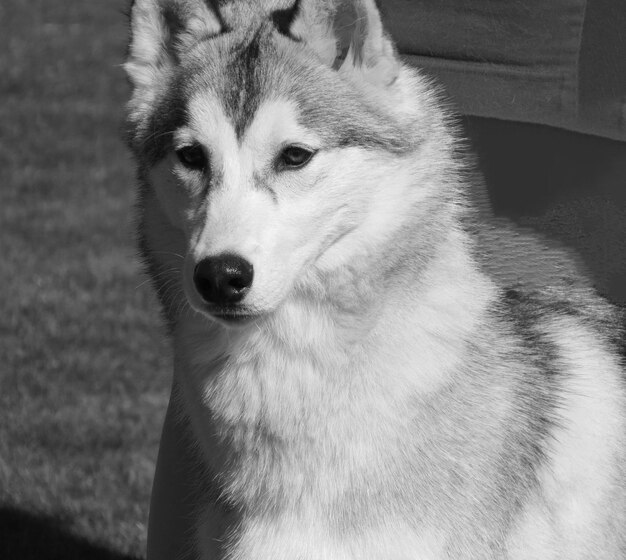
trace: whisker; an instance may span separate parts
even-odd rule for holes
[[[150,251],[151,254],[156,254],[169,255],[177,257],[183,260],[186,258],[182,255],[181,254],[167,251]]]
[[[160,271],[154,274],[153,274],[148,278],[135,287],[135,289],[138,289],[145,285],[145,284],[162,277],[162,276],[174,273],[178,273],[181,272],[177,269],[173,268],[165,270],[161,271]]]

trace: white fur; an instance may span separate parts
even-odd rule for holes
[[[376,557],[392,560],[445,559],[445,540],[452,538],[429,526],[413,527],[401,518],[388,518],[382,506],[380,524],[339,533],[328,521],[327,505],[356,483],[382,485],[385,471],[392,468],[400,449],[395,442],[409,436],[409,427],[405,421],[410,409],[405,397],[444,390],[462,354],[463,334],[475,328],[477,309],[483,308],[489,289],[460,258],[444,262],[444,257],[433,272],[442,279],[449,275],[460,291],[456,293],[434,286],[408,307],[390,309],[361,343],[352,348],[345,342],[359,333],[341,331],[328,314],[314,308],[285,305],[280,318],[243,336],[233,330],[213,341],[211,349],[206,349],[206,327],[199,321],[186,321],[177,332],[179,380],[190,402],[196,405],[188,409],[207,457],[215,457],[216,436],[201,427],[208,421],[201,402],[211,411],[219,432],[235,437],[241,443],[248,462],[246,470],[231,473],[229,488],[255,510],[254,500],[263,486],[271,498],[286,491],[300,497],[295,511],[291,505],[277,520],[259,515],[243,519],[237,541],[230,551],[231,558],[263,560],[302,557],[311,560],[350,560]],[[291,459],[283,466],[272,464],[272,450],[247,443],[248,432],[260,425],[287,442]],[[227,368],[214,371],[210,365],[228,346],[235,358]],[[412,323],[412,316],[429,327],[417,331],[398,329],[394,325]],[[215,513],[207,524],[200,524],[200,535],[215,535]],[[314,456],[314,489],[309,490],[303,485]],[[263,472],[280,467],[282,477],[265,479]],[[332,433],[318,418],[332,418]],[[215,470],[224,467],[219,462],[209,461]],[[456,279],[476,279],[477,284]],[[200,539],[206,547],[214,541]],[[386,338],[386,345],[379,345],[380,337]]]
[[[614,498],[613,492],[624,492],[615,486],[620,477],[619,466],[624,457],[623,440],[626,429],[624,414],[625,402],[619,360],[606,349],[596,333],[572,319],[560,318],[544,326],[561,351],[560,357],[569,373],[565,381],[559,413],[561,426],[553,435],[554,441],[548,463],[540,474],[542,493],[528,505],[511,538],[511,555],[513,559],[545,560],[566,558],[573,560],[612,558],[616,551],[597,549],[602,542],[604,527],[600,523]]]
[[[354,0],[364,19],[361,54],[353,52],[328,84],[351,88],[361,104],[378,109],[412,138],[405,151],[386,144],[326,145],[321,129],[308,126],[290,90],[264,98],[238,138],[225,106],[208,85],[192,89],[185,108],[191,119],[172,133],[172,150],[145,171],[141,220],[143,244],[171,324],[175,351],[175,375],[183,417],[189,421],[209,477],[198,485],[198,497],[208,486],[234,506],[206,502],[196,524],[194,546],[202,560],[552,560],[620,560],[626,544],[614,530],[625,517],[623,466],[626,434],[621,366],[603,331],[577,317],[537,306],[542,342],[555,352],[557,410],[544,403],[529,407],[547,392],[536,383],[551,381],[539,362],[551,359],[542,345],[521,333],[530,318],[503,303],[502,290],[477,262],[472,236],[463,226],[462,168],[454,152],[455,139],[427,81],[398,63],[371,0]],[[218,32],[219,19],[206,2],[170,0],[185,6],[183,31],[169,25],[156,1],[138,0],[133,13],[134,36],[127,68],[135,87],[129,117],[141,152],[153,101],[167,84],[168,73],[189,53],[182,48]],[[195,289],[192,272],[200,260],[227,252],[239,255],[253,264],[254,280],[243,302],[255,320],[237,328],[217,322]],[[304,1],[302,14],[291,30],[303,44],[288,44],[323,65],[333,62],[333,4]],[[317,152],[305,167],[287,170],[276,164],[282,150],[295,143]],[[209,156],[210,171],[184,167],[173,151],[189,144],[200,144]],[[267,16],[264,6],[252,2],[225,4],[223,17],[246,18],[250,26]],[[544,413],[557,420],[544,440],[527,415]],[[546,453],[542,462],[531,454],[524,429]],[[281,35],[276,40],[277,49],[291,40]],[[333,132],[338,125],[329,119],[321,121]],[[588,293],[590,307],[602,305]],[[195,57],[219,52],[211,47]]]
[[[188,128],[178,131],[175,142],[182,145],[186,142],[199,141],[211,149],[213,170],[222,178],[209,195],[209,205],[199,205],[193,195],[201,192],[201,185],[172,158],[153,171],[153,183],[168,212],[182,205],[172,199],[182,192],[190,192],[188,205],[204,213],[186,219],[196,228],[191,232],[185,286],[190,302],[201,307],[190,279],[194,264],[203,258],[226,252],[240,254],[254,265],[255,284],[247,300],[250,306],[263,313],[274,309],[296,282],[298,274],[313,262],[320,271],[335,269],[356,256],[366,254],[376,246],[384,245],[394,232],[389,230],[390,219],[400,224],[407,220],[415,205],[435,194],[436,186],[426,172],[419,188],[413,186],[420,162],[402,162],[395,158],[377,156],[375,168],[371,164],[372,156],[367,150],[354,148],[332,151],[321,150],[301,172],[271,173],[270,180],[281,202],[277,205],[269,192],[255,184],[255,174],[267,173],[282,147],[298,142],[316,150],[322,145],[320,139],[297,123],[297,110],[292,102],[279,98],[262,104],[241,141],[237,140],[233,127],[221,109],[218,101],[206,95],[198,95],[190,100],[190,113],[194,117]],[[169,174],[163,165],[172,167]]]

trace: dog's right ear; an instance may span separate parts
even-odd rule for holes
[[[307,44],[318,56],[320,60],[336,70],[351,74],[379,87],[386,87],[394,82],[400,69],[400,64],[392,42],[384,30],[376,0],[293,0],[291,7],[274,12],[274,23],[277,30],[284,35]]]
[[[222,30],[222,22],[212,0],[134,0],[131,7],[130,18],[131,36],[127,60],[124,67],[137,95],[141,90],[152,90],[159,82],[197,42],[212,36],[218,35]]]

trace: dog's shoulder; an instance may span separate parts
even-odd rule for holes
[[[481,268],[498,287],[498,295],[490,311],[492,324],[500,329],[497,355],[503,365],[517,372],[509,374],[514,380],[519,428],[510,435],[518,440],[517,448],[524,449],[524,442],[535,465],[532,477],[535,487],[512,527],[509,545],[512,557],[528,557],[529,535],[544,535],[550,546],[537,545],[544,555],[548,549],[557,557],[579,557],[580,551],[591,542],[599,546],[613,519],[624,519],[624,470],[619,466],[624,460],[626,440],[626,377],[624,373],[624,311],[597,294],[588,274],[575,253],[534,233],[501,220],[495,220],[474,229],[475,257]],[[622,545],[616,536],[606,540],[606,550],[618,550]],[[561,529],[554,530],[554,520]]]

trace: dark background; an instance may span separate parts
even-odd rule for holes
[[[463,123],[479,159],[480,166],[485,176],[491,206],[495,215],[508,217],[518,224],[531,227],[551,240],[573,249],[581,256],[599,292],[617,304],[626,304],[626,143],[601,137],[530,123],[518,123],[478,117],[464,117]]]

